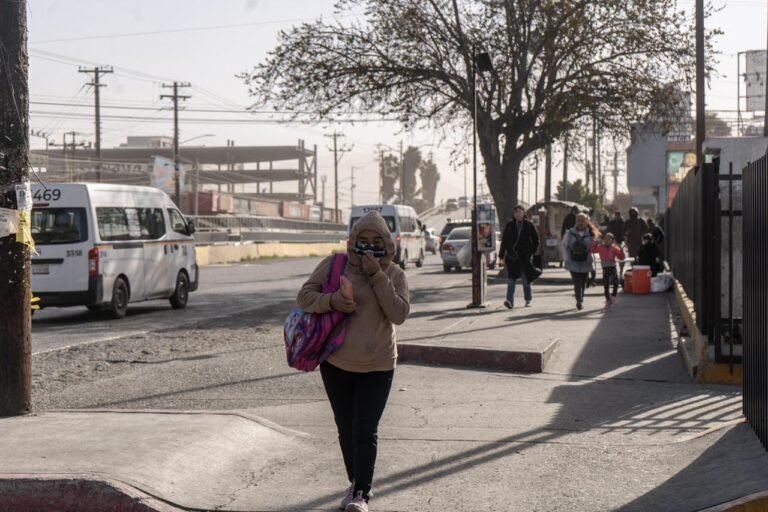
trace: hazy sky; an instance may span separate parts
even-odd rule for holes
[[[193,109],[225,110],[250,104],[246,86],[234,76],[259,62],[275,44],[277,32],[298,22],[332,14],[334,0],[112,0],[29,0],[29,26],[31,110],[31,129],[46,131],[59,143],[64,131],[80,131],[84,140],[93,140],[92,108],[66,107],[58,104],[92,104],[92,89],[84,86],[88,76],[77,72],[78,66],[113,65],[116,74],[103,77],[108,87],[102,90],[103,116],[137,116],[167,119],[170,113],[157,110],[163,105],[158,96],[170,92],[161,87],[162,81],[189,81],[194,86],[185,92],[193,97],[186,103]],[[332,182],[332,158],[327,137],[334,129],[345,134],[345,144],[354,148],[342,158],[340,193],[344,207],[349,203],[350,167],[356,167],[355,202],[376,201],[378,192],[376,143],[383,143],[395,148],[402,139],[405,145],[420,145],[424,154],[433,151],[441,172],[438,198],[463,196],[463,168],[455,172],[448,163],[452,142],[437,147],[439,137],[430,132],[405,133],[392,123],[322,126],[291,126],[245,123],[215,124],[185,123],[183,118],[254,119],[249,115],[181,113],[181,141],[208,134],[214,135],[194,142],[222,146],[228,138],[240,145],[294,145],[301,137],[309,146],[318,145],[320,174],[329,174],[329,186]],[[714,4],[723,8],[707,22],[710,27],[718,26],[726,32],[719,39],[721,77],[713,80],[707,101],[708,109],[732,111],[723,115],[735,119],[736,101],[736,52],[766,47],[766,0],[726,0]],[[103,119],[103,148],[123,143],[127,135],[172,135],[171,122],[123,119]],[[679,6],[692,11],[695,0],[680,0]],[[110,109],[105,106],[135,106],[148,110]],[[42,139],[32,137],[33,148],[45,145]],[[543,175],[540,179],[539,197],[543,190]],[[203,27],[207,30],[183,30]],[[561,176],[555,171],[554,182]]]

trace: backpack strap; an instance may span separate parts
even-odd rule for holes
[[[340,279],[344,272],[347,262],[347,253],[338,253],[334,254],[328,279],[328,283],[337,291],[340,287]]]

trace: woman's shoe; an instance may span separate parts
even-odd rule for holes
[[[345,512],[369,512],[367,499],[363,495],[363,491],[358,491],[353,501],[349,503],[345,509]]]
[[[354,499],[354,482],[352,482],[346,492],[341,502],[340,509],[345,511],[347,507]]]

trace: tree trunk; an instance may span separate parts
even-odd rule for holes
[[[28,67],[26,21],[26,0],[5,0],[0,3],[0,98],[0,207],[14,209],[18,207],[14,185],[28,180],[28,94],[27,73]],[[29,250],[25,245],[16,242],[15,235],[0,238],[0,321],[0,416],[16,415],[31,411],[31,336]]]
[[[486,161],[486,166],[489,186],[496,206],[498,218],[502,229],[504,224],[512,218],[513,210],[518,203],[518,186],[519,170],[520,166],[519,162],[509,161],[505,165],[495,160],[491,161]]]

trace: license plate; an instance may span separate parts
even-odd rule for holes
[[[556,239],[547,239],[546,241],[546,245],[551,247],[559,245],[558,244],[558,240]]]
[[[47,265],[32,265],[32,274],[35,275],[46,275],[50,273],[49,270],[49,266]]]

